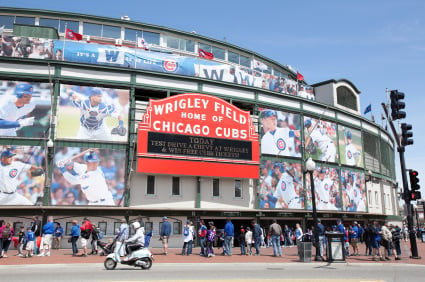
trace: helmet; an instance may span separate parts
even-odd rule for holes
[[[351,131],[347,131],[346,136],[348,139],[352,139],[352,135]]]
[[[311,119],[307,119],[304,123],[305,127],[309,128],[311,125],[312,124]]]
[[[17,98],[23,98],[21,97],[25,94],[29,94],[32,95],[33,93],[33,86],[31,84],[25,83],[21,83],[17,85],[15,89],[15,94]]]
[[[102,95],[102,93],[100,89],[96,88],[90,88],[92,87],[88,88],[87,87],[86,92],[89,97],[93,96]]]
[[[279,168],[280,172],[283,173],[284,173],[285,169],[282,163],[275,163],[274,166],[274,168]]]
[[[135,230],[139,228],[140,228],[140,223],[136,221],[137,222],[133,222],[131,225]]]
[[[275,116],[276,118],[277,114],[276,111],[272,110],[265,110],[260,113],[260,118],[267,118],[273,116]]]
[[[84,161],[87,162],[98,162],[100,161],[98,155],[94,152],[90,152],[92,153],[88,153],[84,155]]]

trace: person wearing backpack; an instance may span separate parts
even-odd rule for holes
[[[12,226],[11,228],[12,223],[8,222],[3,229],[1,235],[2,233],[2,240],[3,242],[1,251],[1,255],[0,257],[7,258],[7,252],[11,242],[12,238],[14,234],[14,230]]]
[[[83,252],[81,256],[86,257],[88,256],[87,251],[87,244],[93,229],[92,223],[90,222],[88,218],[84,218],[84,220],[82,226],[80,227],[81,233],[81,245],[83,249]]]
[[[183,235],[184,243],[182,249],[182,255],[191,255],[192,251],[193,239],[194,230],[193,229],[193,225],[191,225],[191,221],[189,220],[187,220],[186,224],[183,229]],[[187,247],[187,252],[186,250]]]
[[[91,226],[93,227],[91,235],[92,239],[91,244],[92,250],[90,254],[91,255],[97,255],[98,251],[98,244],[100,229],[94,224]]]
[[[205,248],[206,242],[207,228],[203,219],[201,219],[200,222],[200,227],[198,233],[200,241],[200,245],[201,249],[200,256],[206,256]]]

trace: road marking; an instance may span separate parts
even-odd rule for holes
[[[219,281],[223,282],[242,282],[240,281],[249,282],[387,282],[384,280],[376,280],[354,279],[317,279],[305,278],[303,279],[238,279],[222,280]],[[191,280],[187,279],[189,280],[143,280],[143,282],[171,282],[169,281],[178,282],[184,282],[193,281],[195,280]],[[208,279],[200,279],[202,280],[197,280],[200,281],[211,281]],[[121,281],[109,281],[112,282],[126,282],[123,280],[119,280]],[[130,280],[128,281],[132,281],[134,280]]]

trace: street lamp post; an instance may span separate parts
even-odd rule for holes
[[[310,176],[310,180],[312,199],[312,214],[314,226],[314,230],[313,233],[316,251],[315,258],[316,261],[321,261],[323,260],[320,254],[320,246],[318,228],[318,219],[316,206],[315,193],[315,186],[313,177],[313,173],[315,169],[316,165],[310,156],[310,158],[306,161],[305,166],[306,170],[309,174]]]

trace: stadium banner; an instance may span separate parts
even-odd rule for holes
[[[343,210],[350,212],[366,212],[367,202],[365,182],[365,175],[363,172],[346,169],[342,169],[341,172],[342,200],[343,198]]]
[[[302,142],[300,133],[301,125],[301,118],[299,114],[285,112],[268,109],[259,108],[260,112],[260,126],[261,154],[264,154],[276,156],[302,157]]]
[[[241,110],[224,100],[213,96],[195,93],[186,93],[159,100],[151,100],[138,130],[138,172],[147,173],[172,174],[224,177],[253,178],[258,178],[259,151],[258,138],[249,112]]]
[[[128,142],[128,136],[129,95],[129,90],[124,89],[101,88],[76,85],[70,85],[60,84],[60,95],[58,100],[57,125],[56,138],[63,139],[74,139],[88,141],[99,141]]]
[[[50,126],[51,101],[50,86],[48,83],[14,81],[0,80],[0,137],[7,137],[38,138],[43,138],[48,135],[47,133]]]
[[[318,166],[313,173],[313,178],[315,187],[316,205],[316,209],[320,211],[341,211],[342,203],[341,199],[341,195],[339,185],[339,169],[331,167],[323,166]],[[310,175],[306,176],[307,200],[307,207],[310,211],[312,208],[312,199],[311,186]]]
[[[337,149],[337,128],[336,123],[331,122],[304,116],[304,135],[305,143],[304,141],[306,159],[310,157],[315,160],[318,160],[326,162],[337,162],[338,158]]]
[[[272,75],[260,69],[226,64],[193,56],[175,55],[171,52],[153,48],[135,48],[131,46],[119,46],[68,40],[60,40],[2,35],[2,56],[57,60],[63,60],[71,62],[130,68],[166,73],[170,73],[189,76],[195,76],[203,78],[250,86],[313,100],[315,99],[312,86],[299,83],[297,88],[297,81],[291,79],[285,74],[279,73],[279,76]]]
[[[339,141],[338,143],[339,147],[339,152],[341,164],[352,166],[363,167],[363,159],[362,138],[361,131],[356,129],[346,127],[342,125],[338,125],[338,129]]]
[[[261,163],[261,171],[259,188],[260,204],[259,208],[264,209],[304,209],[304,202],[303,175],[301,163],[294,162],[289,160],[281,161],[263,160]]]
[[[0,205],[13,205],[17,206],[24,205],[42,205],[44,197],[45,175],[45,170],[46,164],[45,162],[46,154],[44,146],[30,146],[8,145],[2,145],[0,148],[1,157],[0,176]]]
[[[56,147],[55,150],[50,200],[52,205],[72,205],[115,206],[123,206],[124,202],[126,157],[126,151],[122,150],[94,148],[68,147]]]

